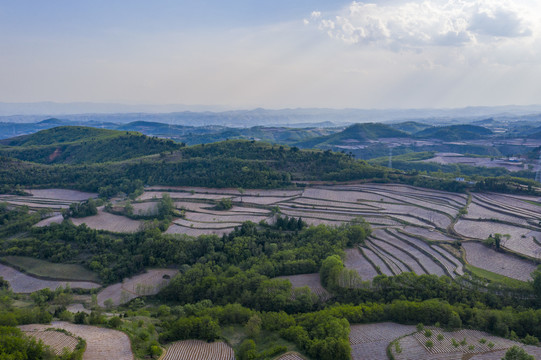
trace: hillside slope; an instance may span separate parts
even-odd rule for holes
[[[182,145],[169,140],[164,140],[146,136],[136,132],[109,130],[77,126],[63,126],[37,132],[30,135],[26,135],[0,141],[0,155],[22,160],[46,164],[71,164],[94,163],[123,160],[180,149]]]
[[[387,125],[379,123],[362,123],[352,125],[340,132],[326,136],[318,137],[297,143],[297,146],[300,146],[304,148],[328,148],[339,145],[343,145],[355,143],[361,143],[373,140],[377,140],[383,138],[387,138],[404,137],[409,136],[404,132],[393,128]]]

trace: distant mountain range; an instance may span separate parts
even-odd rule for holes
[[[394,122],[415,121],[431,124],[450,125],[481,120],[488,118],[513,119],[520,117],[529,117],[532,121],[541,119],[541,105],[523,106],[471,107],[456,109],[336,109],[314,108],[284,109],[275,110],[258,108],[250,110],[226,110],[216,107],[173,105],[133,105],[90,103],[0,103],[0,122],[36,122],[51,117],[66,119],[76,122],[127,123],[136,121],[159,122],[168,124],[197,126],[216,125],[232,127],[273,126],[287,126],[291,127],[308,126],[318,126],[323,123],[327,126],[334,126],[368,122]]]

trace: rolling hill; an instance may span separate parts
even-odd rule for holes
[[[402,131],[393,128],[388,125],[377,123],[358,123],[350,126],[340,132],[326,136],[318,137],[297,143],[297,146],[305,148],[331,148],[338,145],[355,144],[386,138],[406,137],[409,135]]]
[[[0,141],[0,155],[26,161],[48,164],[73,164],[96,163],[122,160],[176,150],[184,146],[169,140],[160,139],[146,136],[136,132],[109,130],[78,126],[63,126],[40,131],[30,135],[26,135]]]

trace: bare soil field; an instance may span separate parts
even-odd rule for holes
[[[31,193],[35,197],[56,200],[66,200],[74,202],[83,201],[87,200],[90,198],[97,198],[99,194],[95,193],[91,193],[74,190],[62,189],[30,189],[24,191]]]
[[[464,242],[462,245],[466,252],[466,259],[471,265],[508,277],[523,281],[527,281],[531,280],[530,274],[536,269],[536,265],[533,262],[522,259],[516,256],[505,253],[495,251],[495,250],[477,242]]]
[[[418,332],[398,340],[402,351],[398,353],[393,345],[391,351],[397,360],[414,359],[426,360],[433,359],[461,359],[469,353],[468,358],[474,354],[490,354],[497,350],[504,350],[516,345],[521,345],[518,343],[507,339],[501,338],[476,330],[466,330],[466,329],[450,332],[434,327],[427,327],[431,332],[430,336],[426,336],[424,331]],[[427,340],[431,342],[433,346],[428,346]]]
[[[139,296],[154,295],[158,293],[169,282],[172,277],[178,273],[178,270],[174,269],[150,269],[145,273],[130,278],[124,279],[122,283],[113,284],[100,291],[97,296],[99,305],[104,307],[104,304],[107,299],[111,299],[115,305],[123,304]]]
[[[410,326],[386,322],[388,323],[365,324],[351,325],[351,329],[349,339],[352,350],[352,360],[381,359],[387,359],[386,349],[390,342],[399,337],[415,332],[415,326]]]
[[[461,219],[455,224],[454,228],[456,232],[467,237],[483,240],[487,239],[489,235],[497,233],[504,235],[507,234],[511,237],[502,241],[502,247],[521,254],[534,258],[538,258],[541,250],[541,246],[536,242],[541,240],[541,232],[521,227],[494,222],[466,220]]]
[[[64,349],[66,349],[70,352],[74,351],[78,341],[75,337],[67,335],[61,332],[52,330],[29,330],[23,331],[26,335],[33,338],[37,341],[41,340],[43,343],[51,348],[55,354],[60,355],[63,353]]]
[[[67,330],[74,335],[85,339],[87,345],[86,350],[83,356],[83,360],[102,360],[106,359],[123,360],[133,360],[134,358],[131,348],[131,344],[127,335],[119,331],[105,328],[85,325],[78,325],[65,322],[53,322],[52,325],[46,325],[36,324],[20,326],[21,330],[28,331],[44,330],[51,327]]]
[[[78,288],[87,289],[98,288],[102,285],[93,282],[77,281],[63,281],[43,280],[25,274],[5,265],[0,264],[0,276],[10,283],[10,287],[14,293],[29,293],[43,289],[48,288],[52,290],[62,287],[64,288],[68,285],[72,288]]]
[[[233,350],[230,346],[223,342],[217,342],[209,343],[199,340],[185,340],[172,343],[167,349],[165,354],[160,360],[205,360],[209,359],[224,360],[235,360],[235,355]]]
[[[344,264],[347,268],[356,270],[360,276],[363,281],[371,280],[378,275],[376,270],[361,253],[356,247],[352,249],[346,249],[346,258]]]
[[[55,215],[53,216],[42,220],[33,226],[40,227],[48,226],[54,223],[58,224],[62,223],[64,219],[62,215]]]
[[[140,228],[142,221],[130,219],[124,216],[121,216],[108,213],[100,209],[97,215],[81,218],[70,218],[74,225],[78,226],[84,223],[90,228],[98,230],[104,230],[112,232],[137,232]]]

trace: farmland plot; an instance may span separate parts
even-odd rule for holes
[[[172,343],[167,349],[165,355],[160,359],[165,360],[204,360],[208,359],[225,360],[235,360],[235,355],[233,350],[230,346],[223,342],[217,342],[209,343],[199,340],[185,340]]]
[[[157,186],[151,186],[145,189],[145,191],[159,191],[182,192],[186,192],[191,193],[192,191],[196,193],[211,194],[224,194],[233,195],[237,196],[241,194],[238,189],[228,188],[215,188],[193,187]],[[289,190],[273,189],[269,190],[259,189],[245,189],[243,195],[254,196],[266,196],[289,197],[297,196],[301,195],[302,191],[300,190]]]
[[[235,197],[231,200],[237,202],[246,203],[264,205],[270,205],[285,201],[292,200],[293,198],[280,197],[260,196],[262,197],[256,196],[245,196],[245,195],[241,197]]]
[[[324,207],[341,209],[360,210],[367,210],[367,211],[380,209],[377,207],[366,203],[360,204],[348,203],[338,202],[326,200],[306,198],[298,198],[291,202],[297,204],[308,206],[316,206],[319,208]]]
[[[366,247],[360,247],[359,249],[361,250],[364,255],[376,268],[376,270],[387,276],[391,276],[394,274],[393,273],[389,267],[375,252],[370,249]]]
[[[421,237],[429,240],[440,241],[452,242],[457,240],[444,234],[434,229],[428,229],[419,227],[411,226],[406,226],[401,229],[406,233],[411,234],[411,235]]]
[[[389,194],[388,192],[381,191],[375,192],[370,192],[379,196],[386,196],[390,197],[395,200],[395,202],[414,205],[415,206],[423,208],[428,208],[454,216],[457,214],[458,210],[456,207],[452,207],[448,205],[441,201],[436,200],[426,197],[420,199],[420,196],[416,198],[410,196],[393,194]]]
[[[422,360],[435,359],[461,359],[466,354],[478,354],[507,349],[514,345],[518,345],[519,343],[503,338],[499,338],[483,332],[475,330],[467,330],[465,329],[452,332],[447,332],[435,327],[428,327],[432,333],[430,337],[425,336],[425,332],[417,332],[399,340],[399,344],[402,349],[402,353],[396,353],[395,348],[391,347],[393,354],[397,360],[408,359],[418,359]],[[432,341],[433,346],[429,348],[426,344],[428,340]],[[441,341],[437,338],[441,335]]]
[[[97,198],[99,194],[95,193],[91,193],[74,190],[62,189],[30,189],[24,191],[31,193],[35,197],[47,199],[58,200],[66,200],[72,202],[76,202],[88,200],[90,198]]]
[[[315,273],[311,274],[292,275],[276,277],[279,279],[286,279],[290,281],[292,285],[293,289],[301,287],[308,286],[312,292],[319,296],[323,301],[327,300],[330,296],[326,289],[321,285],[319,273]]]
[[[78,226],[84,223],[90,228],[98,230],[104,230],[112,232],[137,232],[140,228],[142,224],[142,221],[129,219],[129,218],[122,216],[111,214],[99,209],[98,214],[93,216],[78,218],[70,218],[70,219],[74,225]]]
[[[487,220],[496,219],[501,221],[513,223],[519,225],[527,225],[528,223],[526,219],[519,217],[515,216],[511,216],[504,213],[491,210],[476,203],[472,202],[468,207],[468,214],[463,218],[468,219],[483,219]]]
[[[349,339],[352,350],[352,356],[353,360],[377,359],[387,359],[386,350],[388,344],[396,338],[415,332],[415,326],[411,326],[392,323],[377,323],[374,324],[350,325],[351,329]]]
[[[83,360],[102,360],[106,359],[125,360],[133,360],[134,358],[131,348],[130,340],[127,335],[120,331],[99,327],[84,325],[78,325],[65,322],[52,322],[52,325],[42,325],[36,324],[20,326],[21,330],[26,331],[35,331],[44,330],[51,327],[61,329],[68,331],[74,335],[85,339],[87,344],[85,352],[83,356]]]
[[[248,215],[236,214],[231,214],[221,215],[202,213],[198,213],[186,211],[185,216],[185,220],[190,220],[196,222],[205,222],[209,223],[232,222],[241,223],[247,221],[251,221],[257,223],[262,220],[266,220],[267,216]]]
[[[527,197],[517,196],[518,195],[513,196],[501,194],[492,193],[484,194],[476,194],[475,198],[489,205],[501,210],[508,211],[512,213],[518,213],[525,216],[530,216],[536,218],[541,218],[541,214],[539,212],[539,206],[529,203],[523,200],[532,200]]]
[[[502,350],[490,352],[482,354],[478,354],[471,357],[470,360],[500,360],[504,357],[507,350]],[[541,347],[517,344],[519,347],[523,348],[526,352],[534,357],[534,359],[541,359]]]
[[[445,258],[455,265],[455,272],[459,275],[464,275],[463,266],[459,259],[455,257],[455,256],[448,251],[442,247],[437,245],[431,245],[432,248],[438,252]]]
[[[358,248],[354,248],[352,249],[346,249],[346,258],[344,264],[346,268],[353,269],[357,271],[363,281],[371,280],[378,275],[376,270],[368,260],[363,257]]]
[[[42,220],[34,225],[34,226],[38,227],[42,227],[49,226],[54,223],[58,224],[62,223],[64,219],[62,215],[55,215],[48,218]]]
[[[158,203],[156,202],[143,202],[139,203],[132,203],[133,208],[133,212],[135,215],[150,216],[154,216],[158,214],[158,206],[157,208]]]
[[[124,279],[122,283],[113,284],[102,290],[98,294],[97,298],[99,306],[104,306],[104,304],[107,299],[111,299],[115,305],[123,304],[139,296],[152,295],[157,294],[170,280],[179,271],[174,269],[151,269],[144,273],[130,278]]]
[[[393,274],[397,275],[403,272],[409,272],[410,270],[404,264],[388,253],[384,251],[380,248],[373,244],[373,242],[366,242],[365,246],[369,249],[385,263],[393,273]]]
[[[74,351],[78,341],[75,337],[67,335],[61,332],[52,330],[29,330],[23,331],[26,335],[33,338],[37,341],[41,340],[43,343],[51,348],[55,354],[60,355],[62,354],[64,349],[66,349],[70,352]]]
[[[408,250],[406,249],[401,250],[385,241],[378,240],[379,237],[372,240],[371,241],[377,248],[391,255],[407,267],[408,271],[412,271],[419,275],[426,274],[425,270],[423,269],[415,259],[403,250]]]
[[[80,288],[85,289],[100,288],[99,284],[93,282],[81,281],[64,281],[44,280],[24,274],[12,268],[2,264],[0,264],[0,276],[10,283],[10,287],[14,293],[29,293],[47,288],[54,290],[61,287],[65,288],[68,284],[71,288]]]
[[[389,237],[385,239],[390,243],[405,251],[410,255],[416,259],[428,274],[434,274],[438,276],[442,276],[446,274],[443,268],[430,257],[415,247],[402,240],[395,235]],[[396,234],[395,232],[390,234]]]
[[[480,243],[474,242],[464,242],[462,245],[466,252],[466,259],[471,265],[505,276],[519,280],[526,281],[531,280],[530,274],[536,269],[536,265],[532,262],[520,258],[506,253],[498,252]]]
[[[455,271],[458,267],[453,263],[451,262],[439,252],[435,250],[429,245],[424,241],[417,238],[402,234],[392,230],[389,230],[397,237],[415,247],[430,257],[435,261],[441,265],[451,277],[455,278]]]
[[[467,196],[463,194],[453,193],[444,191],[420,188],[412,186],[396,184],[366,184],[358,186],[361,189],[373,189],[382,190],[386,191],[390,193],[399,193],[407,195],[414,195],[417,197],[429,197],[440,200],[445,201],[451,201],[456,202],[458,206],[462,206],[466,204]]]
[[[225,198],[231,198],[231,195],[222,194],[211,194],[193,193],[195,194],[180,192],[166,192],[172,199],[191,199],[214,200],[219,200]],[[159,199],[163,197],[163,193],[159,192],[150,192],[146,191],[135,200],[140,201],[144,201],[148,200]]]
[[[384,202],[397,202],[392,199],[384,196],[377,196],[373,194],[369,194],[356,191],[342,191],[332,190],[332,188],[307,188],[303,193],[302,198],[306,198],[319,199],[331,201],[339,203],[350,203],[357,204],[361,201]],[[377,205],[375,204],[369,204],[372,205]]]
[[[454,226],[456,232],[467,237],[483,240],[487,239],[489,235],[497,233],[510,235],[511,238],[502,240],[502,247],[506,248],[510,250],[533,258],[539,258],[541,247],[534,238],[541,242],[541,232],[515,226],[499,223],[483,221],[462,220],[461,218]]]

